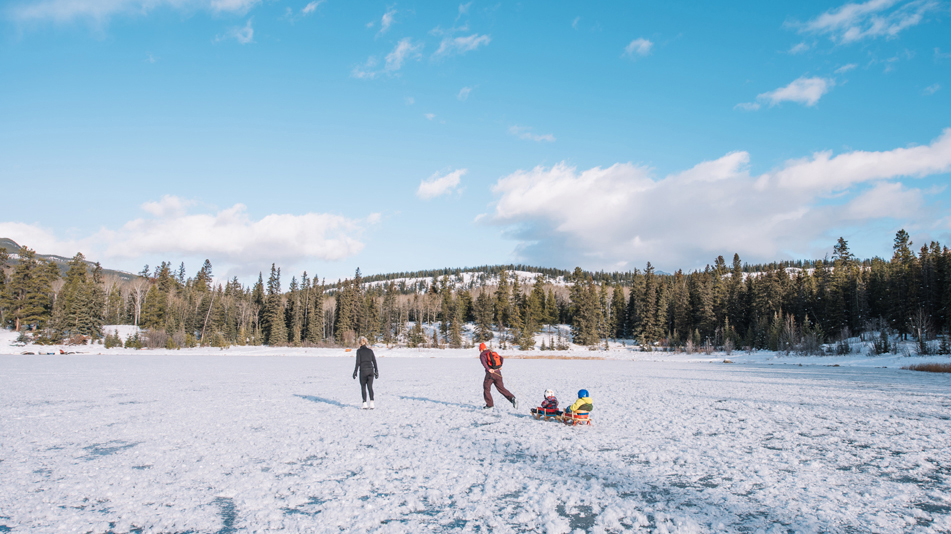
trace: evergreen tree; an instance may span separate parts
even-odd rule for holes
[[[3,306],[6,310],[5,320],[18,331],[28,328],[34,331],[44,329],[52,318],[52,283],[58,276],[58,270],[54,264],[36,258],[36,252],[23,246],[19,252],[19,261],[14,270],[3,296]]]
[[[464,320],[463,304],[457,301],[453,306],[454,314],[450,331],[449,344],[451,348],[461,348],[463,344],[462,333],[462,324]]]
[[[196,275],[194,282],[195,289],[202,292],[211,290],[212,284],[212,266],[210,261],[207,258],[204,262],[202,267]],[[184,264],[182,264],[181,269],[180,284],[184,285],[185,282],[184,277]]]
[[[323,286],[318,286],[316,276],[311,284],[312,296],[309,307],[310,307],[306,338],[309,343],[316,344],[322,340],[324,335],[323,294]]]
[[[303,324],[303,318],[304,318],[301,289],[296,278],[292,276],[287,298],[286,321],[288,329],[288,342],[294,346],[300,346],[302,340]]]
[[[559,313],[558,304],[553,289],[549,288],[545,301],[545,323],[549,325],[554,325],[559,323]]]
[[[364,321],[365,325],[364,329],[360,334],[365,336],[372,342],[376,342],[379,336],[379,328],[381,320],[380,306],[376,297],[368,291],[364,297],[365,320]]]
[[[336,293],[334,328],[334,336],[337,343],[342,344],[351,344],[355,342],[356,338],[356,320],[354,306],[355,293],[352,282],[349,281],[340,289]]]
[[[0,247],[0,329],[6,325],[6,296],[7,292],[6,283],[6,263],[9,259],[9,255],[5,247]]]
[[[473,308],[475,319],[475,333],[474,342],[489,342],[493,337],[492,327],[494,315],[494,307],[493,300],[484,288],[476,299]]]
[[[400,311],[397,307],[397,290],[394,282],[388,282],[386,285],[381,313],[381,319],[383,338],[384,342],[388,344],[394,342],[398,337],[401,327],[398,322]]]
[[[499,282],[495,294],[495,323],[498,329],[500,346],[505,349],[506,329],[509,323],[511,314],[511,304],[506,271],[503,269],[499,275]]]
[[[653,266],[648,261],[644,275],[643,292],[638,307],[638,320],[635,327],[635,334],[643,348],[650,349],[660,337],[661,326],[658,305],[658,288]]]
[[[611,303],[610,321],[609,323],[613,338],[616,340],[625,337],[625,321],[626,303],[623,288],[619,285],[615,285],[612,292]]]
[[[572,285],[569,292],[571,303],[572,329],[572,338],[575,343],[581,345],[595,345],[599,342],[598,329],[600,310],[597,293],[592,278],[582,272],[580,268],[576,268],[572,278]]]
[[[288,343],[288,336],[285,322],[284,303],[284,299],[281,292],[280,273],[280,269],[273,264],[267,286],[267,294],[265,298],[264,317],[264,343],[271,346],[282,345]]]

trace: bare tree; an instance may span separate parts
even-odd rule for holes
[[[148,280],[138,277],[131,284],[131,294],[133,297],[133,303],[134,325],[138,326],[143,304],[148,290],[149,284]]]

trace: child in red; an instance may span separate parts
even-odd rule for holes
[[[561,415],[563,413],[558,408],[558,401],[553,390],[551,389],[547,389],[544,394],[545,398],[539,407],[531,410],[532,414],[535,414],[548,417],[551,416]]]

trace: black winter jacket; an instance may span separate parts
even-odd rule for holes
[[[373,351],[369,348],[365,346],[361,346],[357,351],[356,356],[356,360],[354,372],[354,376],[356,376],[359,370],[361,376],[372,375],[378,375],[377,363]]]

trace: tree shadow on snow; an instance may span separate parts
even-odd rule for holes
[[[339,407],[347,407],[349,406],[334,400],[322,398],[310,395],[303,395],[295,394],[294,396],[313,402],[324,403]]]

